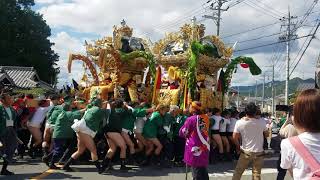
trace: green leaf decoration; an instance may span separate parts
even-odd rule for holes
[[[260,75],[262,72],[260,68],[259,68],[251,57],[240,56],[236,58],[231,60],[231,62],[229,63],[225,72],[224,79],[224,89],[226,93],[228,89],[230,84],[231,79],[235,69],[236,69],[238,64],[243,63],[245,63],[249,65],[249,69],[252,75]]]
[[[191,52],[188,63],[188,75],[187,73],[188,81],[188,87],[191,94],[192,99],[195,99],[195,95],[196,85],[197,81],[196,80],[197,72],[196,74],[196,69],[198,62],[198,61],[200,54],[203,54],[209,56],[209,57],[220,58],[217,48],[218,47],[212,46],[207,44],[203,45],[199,42],[197,41],[193,41],[191,44],[191,48],[190,50]]]
[[[145,58],[148,62],[149,69],[152,75],[152,79],[154,80],[156,72],[156,63],[153,54],[149,52],[143,51],[135,51],[128,53],[120,52],[121,58],[121,60],[124,62],[128,62],[126,61],[132,60],[136,58],[141,57]]]

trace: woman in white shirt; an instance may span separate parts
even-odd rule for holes
[[[229,141],[230,145],[230,149],[231,153],[235,158],[236,156],[236,149],[235,144],[233,140],[233,134],[236,122],[238,121],[238,116],[239,112],[235,109],[233,109],[231,110],[231,114],[230,123],[228,127],[227,125],[227,137]]]
[[[225,159],[229,161],[233,159],[231,157],[230,154],[230,145],[229,141],[227,137],[227,128],[230,124],[230,120],[231,114],[229,110],[224,110],[222,113],[222,120],[220,122],[220,134],[223,144],[224,149]]]
[[[320,112],[319,114],[320,106],[320,94],[319,90],[314,89],[310,89],[302,92],[298,96],[294,105],[293,114],[294,115],[293,124],[297,130],[299,134],[297,139],[294,138],[284,139],[281,144],[281,162],[280,166],[284,169],[288,169],[294,179],[303,180],[311,179],[310,178],[313,174],[314,170],[311,170],[310,165],[305,159],[308,153],[300,153],[301,148],[296,148],[296,144],[292,144],[292,140],[298,140],[307,150],[307,152],[310,152],[311,158],[313,158],[320,168]],[[320,178],[320,174],[316,177]]]
[[[29,121],[27,125],[29,130],[32,135],[32,137],[34,140],[32,147],[38,147],[42,142],[42,136],[41,127],[43,122],[45,118],[47,113],[53,106],[48,106],[47,101],[48,100],[40,100],[39,105],[39,106],[33,115],[30,121]]]
[[[211,125],[211,136],[214,142],[217,144],[219,152],[218,158],[220,161],[223,157],[223,145],[222,140],[220,134],[220,121],[222,120],[221,113],[220,109],[216,108],[212,109],[212,114],[213,114],[210,119],[212,120]]]

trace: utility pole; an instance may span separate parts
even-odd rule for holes
[[[256,79],[255,92],[255,103],[257,106],[257,81]]]
[[[275,104],[275,96],[274,81],[274,73],[275,75],[274,70],[274,64],[273,62],[272,69],[272,116],[275,116],[274,111],[275,113],[275,108],[274,110]]]
[[[263,78],[263,83],[262,96],[262,112],[264,110],[265,100],[265,72],[263,76],[264,80]]]
[[[288,105],[289,103],[289,91],[290,69],[290,41],[293,39],[291,38],[297,35],[294,35],[294,32],[291,32],[291,26],[294,25],[292,26],[296,25],[292,23],[292,19],[298,18],[290,15],[290,8],[288,8],[288,17],[283,17],[279,20],[283,21],[284,24],[281,26],[286,26],[286,35],[280,37],[280,40],[285,40],[286,42],[286,74],[285,91],[285,105]]]
[[[220,27],[221,15],[222,11],[227,11],[229,9],[229,5],[226,9],[222,9],[223,4],[229,1],[227,0],[215,0],[210,6],[210,10],[214,11],[213,12],[212,15],[204,15],[203,17],[205,18],[214,20],[216,24],[217,28],[217,36],[221,35],[220,34]],[[209,2],[213,1],[211,0],[207,1]]]

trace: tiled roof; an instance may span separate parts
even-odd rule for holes
[[[4,80],[2,79],[6,79],[11,83],[9,84],[14,85],[14,83],[12,79],[8,76],[6,72],[3,71],[2,73],[0,70],[0,81]]]
[[[7,76],[7,74],[5,73],[0,73],[0,80],[1,80]]]
[[[38,79],[39,79],[33,67],[26,67],[8,66],[0,66],[0,71],[4,71],[13,81],[16,86],[20,88],[30,88],[37,87],[37,82],[34,81]]]
[[[38,83],[38,85],[46,89],[52,89],[52,86],[49,84],[41,80],[39,80]]]
[[[297,87],[297,91],[303,91],[309,89],[311,89],[315,88],[315,83],[303,83],[299,84],[299,86]]]

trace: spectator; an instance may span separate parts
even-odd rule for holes
[[[51,95],[50,100],[51,102],[49,103],[53,105],[53,107],[47,112],[46,116],[46,120],[45,127],[43,134],[43,139],[42,146],[43,154],[42,161],[46,163],[47,165],[48,161],[48,155],[51,144],[52,136],[56,120],[62,111],[63,110],[62,106],[58,105],[60,104],[60,96],[56,95]],[[65,96],[63,100],[66,101],[68,101],[72,98],[69,96]]]
[[[239,120],[236,123],[233,135],[234,140],[238,154],[240,153],[240,157],[237,164],[232,180],[240,180],[243,173],[248,166],[251,161],[253,166],[252,173],[253,179],[261,179],[261,171],[263,164],[264,151],[263,148],[264,136],[268,136],[268,133],[265,121],[262,121],[255,118],[258,111],[258,107],[253,103],[249,103],[245,108],[246,116]],[[242,144],[240,148],[240,138],[242,142]]]
[[[192,172],[193,180],[209,180],[208,172],[207,170],[209,155],[210,148],[209,141],[209,118],[206,114],[202,114],[201,109],[201,102],[192,102],[191,106],[190,111],[191,116],[186,120],[184,125],[180,128],[179,135],[186,138],[185,152],[184,156],[184,160],[186,164],[192,168]]]
[[[292,116],[290,115],[285,122],[281,128],[279,132],[280,137],[283,138],[287,138],[291,137],[299,135],[298,134],[298,133],[293,125],[291,120]],[[287,170],[280,167],[281,159],[281,153],[277,162],[277,169],[278,171],[277,180],[283,180],[285,178]]]
[[[222,140],[224,152],[224,160],[229,161],[233,160],[232,159],[230,153],[230,144],[227,137],[227,128],[230,124],[230,118],[231,114],[229,110],[228,111],[227,109],[223,111],[221,117],[222,115],[222,120],[220,122],[220,135]]]
[[[183,157],[185,142],[185,138],[179,136],[179,131],[180,129],[183,125],[188,117],[188,112],[186,111],[182,112],[184,111],[180,110],[178,115],[176,118],[176,122],[174,125],[174,146],[175,162],[177,166],[182,166],[184,165],[183,161]]]
[[[217,156],[218,160],[222,160],[223,158],[223,153],[224,151],[222,139],[220,135],[220,123],[222,120],[221,113],[220,109],[216,108],[215,107],[212,111],[213,116],[212,114],[211,119],[212,119],[211,126],[211,135],[213,142],[217,145],[218,149],[218,153]]]
[[[230,123],[228,127],[227,128],[227,134],[230,145],[230,151],[234,159],[235,157],[236,159],[236,154],[235,145],[232,135],[233,137],[233,134],[236,122],[238,121],[238,116],[239,112],[235,109],[231,109],[231,114]]]
[[[0,153],[3,159],[3,165],[1,171],[1,175],[13,175],[14,173],[7,170],[7,167],[12,160],[14,154],[17,147],[17,137],[15,131],[14,126],[17,116],[16,112],[15,111],[12,107],[13,100],[11,96],[7,93],[1,93],[0,96],[0,141],[2,145]]]
[[[54,106],[48,106],[47,100],[45,99],[41,99],[39,102],[39,107],[38,107],[30,120],[31,121],[28,121],[27,125],[30,132],[34,141],[33,144],[31,140],[30,145],[30,153],[33,158],[35,155],[35,150],[41,146],[42,142],[42,133],[41,128],[46,116],[46,113]]]
[[[302,92],[298,96],[294,105],[293,112],[294,117],[293,122],[294,127],[296,128],[299,134],[298,136],[283,140],[281,144],[281,168],[286,169],[291,173],[293,179],[297,179],[301,180],[310,179],[311,175],[316,175],[312,173],[317,170],[318,174],[314,177],[320,177],[319,170],[314,167],[317,163],[318,168],[320,166],[319,161],[320,163],[320,115],[319,111],[320,107],[320,94],[319,90],[314,89],[310,89]],[[310,160],[314,160],[314,163],[310,164]],[[307,157],[309,160],[305,161]],[[299,145],[299,148],[296,146]]]

